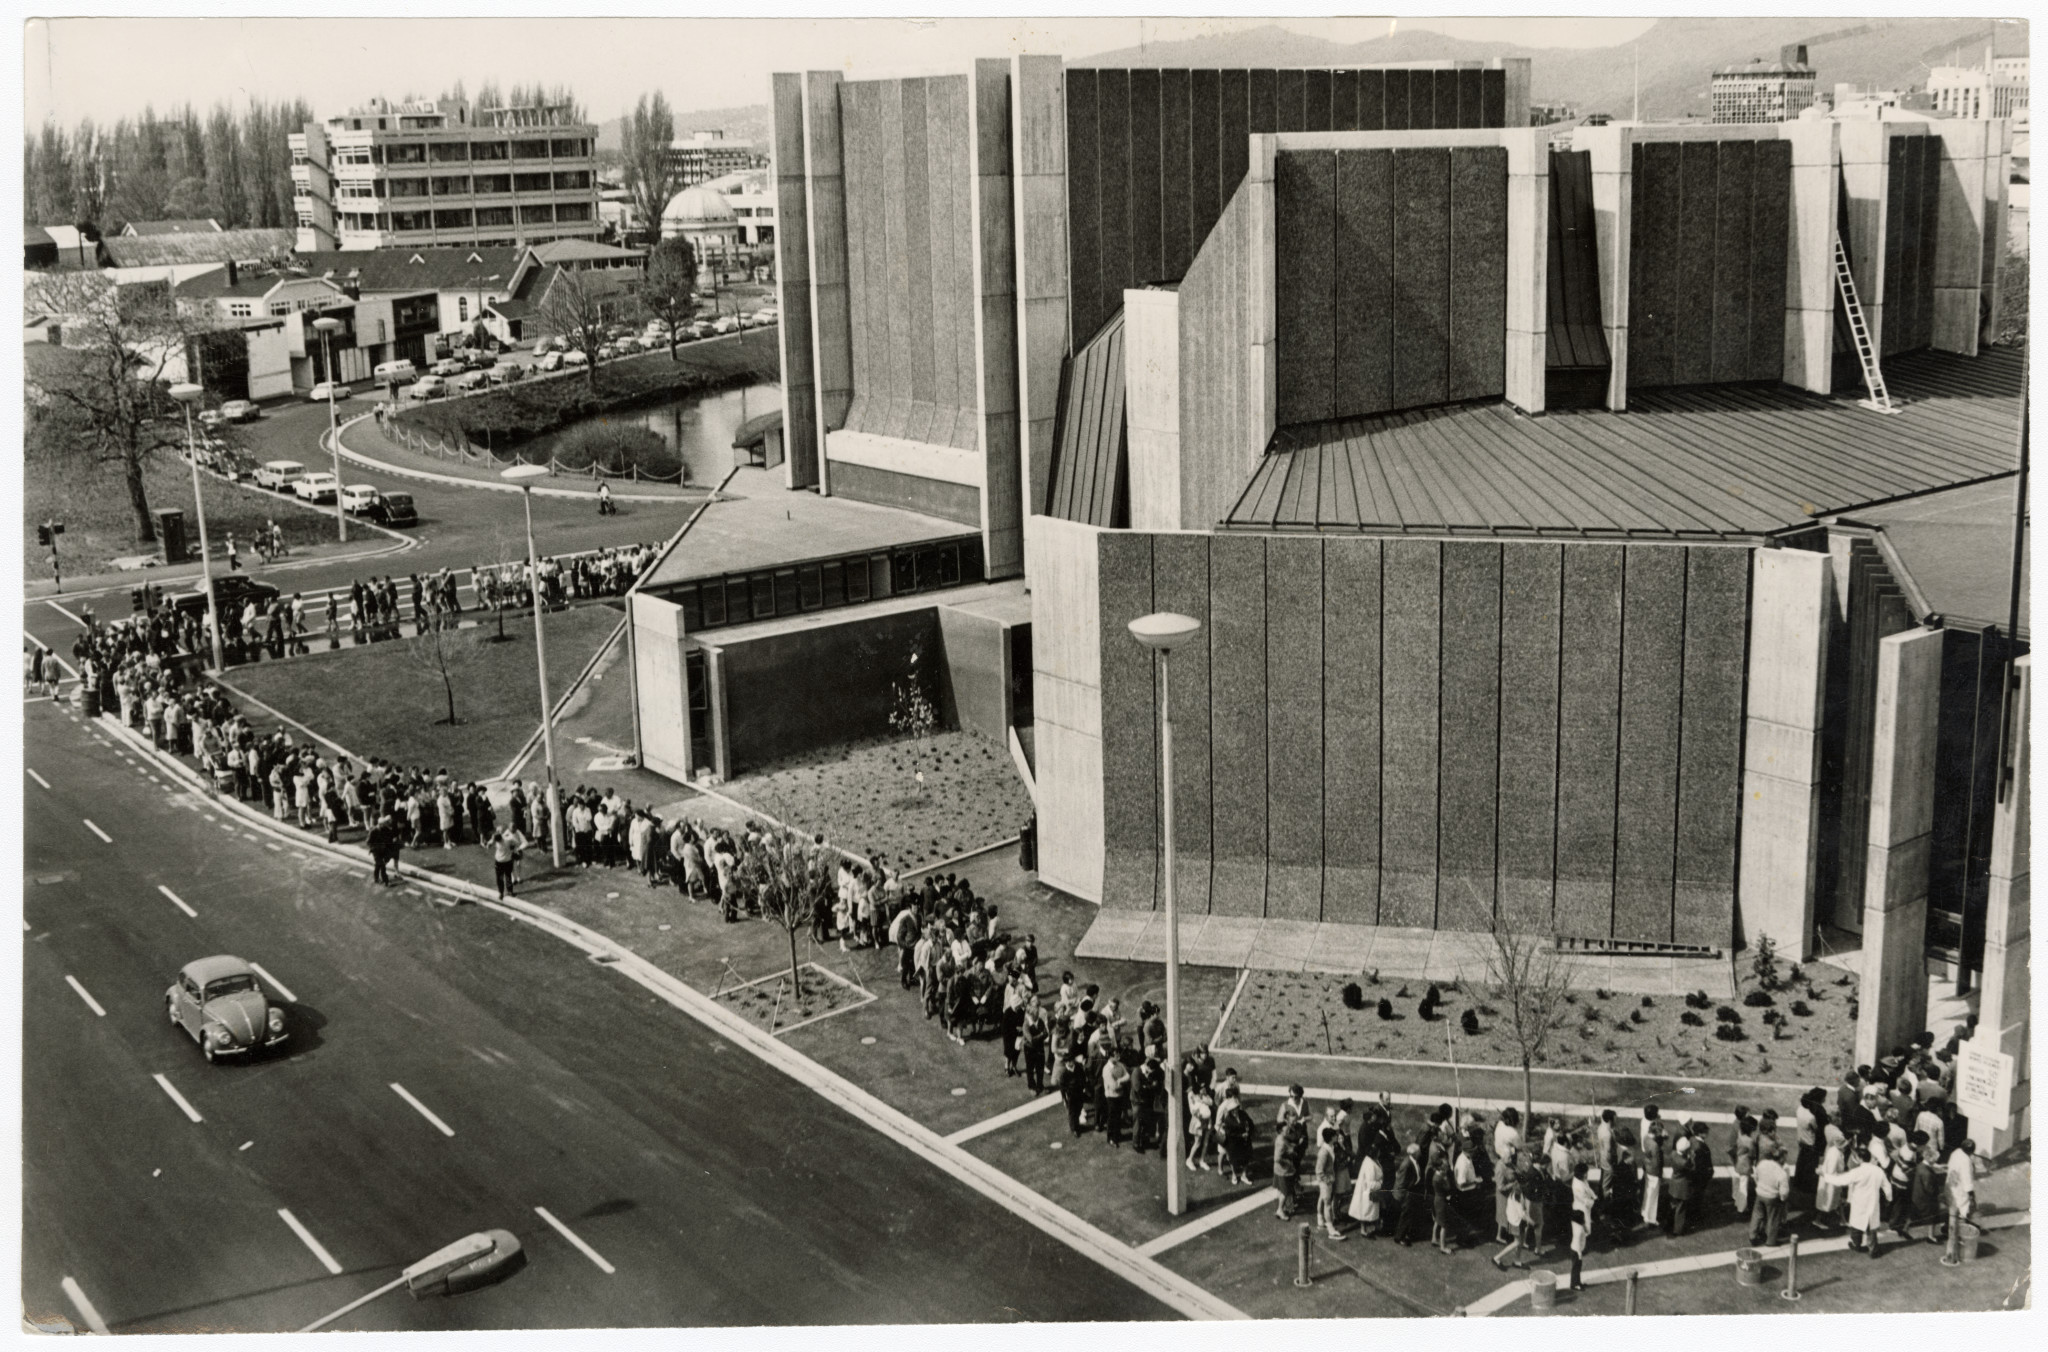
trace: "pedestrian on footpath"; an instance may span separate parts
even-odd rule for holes
[[[1878,1240],[1884,1205],[1890,1196],[1891,1186],[1885,1170],[1874,1161],[1868,1148],[1858,1147],[1848,1168],[1822,1176],[1822,1182],[1840,1187],[1846,1196],[1849,1209],[1850,1248],[1876,1258],[1879,1250]]]
[[[1340,1168],[1336,1129],[1327,1125],[1318,1127],[1318,1144],[1315,1168],[1315,1179],[1318,1191],[1317,1220],[1331,1241],[1343,1241],[1348,1237],[1337,1225],[1335,1203],[1337,1173]]]
[[[1104,1062],[1102,1076],[1102,1099],[1104,1114],[1104,1126],[1109,1144],[1114,1148],[1120,1147],[1124,1137],[1132,1078],[1129,1070],[1112,1050]]]
[[[1753,1199],[1748,1229],[1749,1242],[1753,1247],[1760,1242],[1774,1247],[1778,1244],[1791,1188],[1791,1177],[1784,1164],[1784,1150],[1776,1141],[1766,1138],[1752,1172]]]
[[[1508,1237],[1502,1249],[1488,1258],[1496,1269],[1505,1271],[1512,1255],[1514,1268],[1524,1268],[1528,1265],[1522,1259],[1526,1221],[1526,1212],[1523,1200],[1523,1178],[1522,1157],[1519,1149],[1511,1149],[1496,1163],[1496,1181],[1497,1195],[1501,1200],[1500,1217],[1505,1226]]]
[[[1144,1060],[1135,1074],[1132,1088],[1135,1117],[1133,1148],[1135,1152],[1146,1153],[1156,1148],[1164,1150],[1164,1112],[1165,1074],[1160,1061],[1160,1049],[1155,1043],[1146,1047]],[[1022,1022],[1021,1013],[1017,1020],[1017,1032],[1021,1034]]]
[[[1681,1130],[1675,1142],[1671,1176],[1667,1183],[1671,1203],[1669,1221],[1664,1230],[1668,1237],[1680,1238],[1689,1232],[1694,1202],[1696,1173],[1693,1161],[1694,1144],[1689,1133]]]
[[[230,572],[241,570],[238,548],[233,535],[231,531],[225,535],[225,550]]]
[[[1345,1214],[1359,1224],[1359,1230],[1369,1239],[1376,1239],[1384,1227],[1384,1213],[1383,1202],[1386,1196],[1386,1180],[1381,1160],[1374,1150],[1361,1147],[1357,1161],[1356,1178]]]
[[[527,842],[508,824],[491,837],[491,844],[498,898],[502,899],[516,894],[516,865]]]
[[[1976,1191],[1974,1177],[1975,1142],[1965,1137],[1948,1157],[1946,1168],[1946,1222],[1939,1234],[1944,1243],[1958,1222],[1971,1219],[1976,1210]]]
[[[1664,1132],[1658,1107],[1652,1103],[1643,1109],[1644,1125],[1641,1145],[1642,1187],[1641,1224],[1647,1228],[1661,1225],[1661,1206],[1666,1158]]]
[[[1300,1169],[1306,1146],[1306,1132],[1297,1118],[1286,1122],[1276,1130],[1272,1165],[1275,1190],[1278,1196],[1276,1218],[1283,1221],[1291,1219],[1294,1214]]]
[[[1217,1127],[1220,1138],[1223,1170],[1228,1181],[1240,1185],[1248,1184],[1254,1131],[1253,1120],[1234,1086],[1228,1088],[1217,1109]]]

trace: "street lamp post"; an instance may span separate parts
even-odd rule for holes
[[[323,316],[313,320],[313,326],[321,335],[330,419],[329,439],[335,482],[335,511],[339,540],[342,544],[347,542],[346,515],[343,507],[335,391],[335,375],[331,350],[331,336],[342,327],[341,321],[331,316]]]
[[[192,405],[204,395],[198,384],[182,383],[171,386],[170,395],[182,406],[187,430],[188,459],[190,463],[208,616],[214,669],[217,673],[224,672],[225,666],[222,633],[218,613],[218,602],[211,574],[210,553],[196,447],[192,422]]]
[[[519,485],[524,503],[541,704],[543,748],[546,768],[551,852],[554,866],[558,868],[564,863],[563,828],[552,731],[552,705],[548,687],[540,579],[531,518],[531,480],[549,473],[543,465],[519,464],[502,471],[500,476]]]
[[[1181,1176],[1184,1101],[1180,1049],[1178,914],[1175,893],[1174,793],[1169,675],[1171,651],[1199,634],[1202,624],[1191,617],[1161,611],[1132,621],[1127,625],[1134,638],[1157,655],[1159,710],[1162,822],[1162,887],[1165,917],[1167,1134],[1166,1139],[1167,1207],[1170,1215],[1183,1215],[1186,1205]]]

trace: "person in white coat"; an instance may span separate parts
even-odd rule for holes
[[[1885,1203],[1891,1195],[1891,1186],[1885,1170],[1873,1161],[1867,1148],[1857,1148],[1854,1153],[1852,1166],[1840,1172],[1823,1174],[1821,1182],[1842,1188],[1847,1198],[1851,1248],[1868,1251],[1873,1259],[1878,1251],[1878,1232]],[[1859,1233],[1864,1238],[1858,1243]]]
[[[1381,1166],[1375,1156],[1370,1153],[1362,1153],[1356,1164],[1356,1177],[1346,1209],[1349,1218],[1359,1223],[1362,1232],[1368,1237],[1376,1237],[1381,1227],[1381,1208],[1380,1195],[1385,1187]]]
[[[1951,1228],[1957,1221],[1970,1219],[1975,1210],[1976,1194],[1974,1178],[1974,1141],[1967,1138],[1959,1142],[1948,1158],[1946,1164],[1945,1193],[1947,1221],[1940,1232],[1939,1238],[1945,1242]]]

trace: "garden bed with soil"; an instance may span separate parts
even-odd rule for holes
[[[900,866],[917,868],[997,843],[1016,834],[1032,815],[1032,805],[1007,751],[968,731],[936,733],[923,760],[924,782],[920,792],[908,740],[882,739],[846,744],[811,757],[774,763],[721,785],[719,792],[802,830],[822,833],[835,845],[865,855],[883,854]]]
[[[1570,992],[1566,1020],[1551,1036],[1539,1068],[1827,1085],[1853,1064],[1857,978],[1825,964],[1807,964],[1792,980],[1785,963],[1774,963],[1775,989],[1764,991],[1748,957],[1741,959],[1735,998],[1725,1003],[1679,994],[1651,996],[1588,990]],[[1517,1067],[1521,1057],[1495,995],[1480,982],[1438,983],[1442,1006],[1426,1021],[1419,1010],[1431,983],[1423,980],[1251,971],[1220,1041],[1231,1049]],[[1474,1014],[1478,1032],[1466,1032],[1466,1012]],[[1388,1001],[1393,1018],[1380,1018],[1380,1000]],[[1774,1029],[1764,1018],[1772,1013],[1784,1020]],[[1717,1035],[1722,1026],[1740,1035]]]
[[[785,971],[718,991],[714,998],[771,1035],[871,1003],[877,996],[815,963],[803,963],[800,968],[803,979],[801,993],[792,992],[789,972]]]

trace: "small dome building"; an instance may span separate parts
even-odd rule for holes
[[[735,211],[724,195],[707,186],[699,185],[684,190],[671,199],[661,216],[660,233],[662,240],[682,235],[692,243],[699,261],[732,256],[738,249],[740,229]]]

